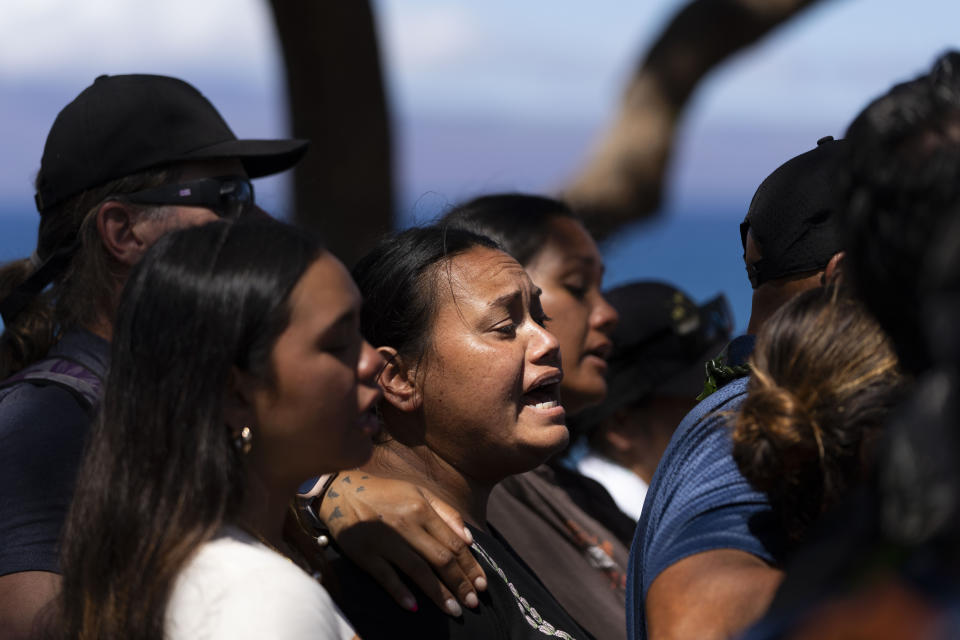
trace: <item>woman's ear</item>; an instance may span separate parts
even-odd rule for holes
[[[398,409],[405,412],[410,412],[420,408],[421,398],[416,380],[416,370],[407,367],[405,362],[393,347],[380,347],[376,349],[386,362],[381,371],[378,381],[383,390],[385,400]]]
[[[224,391],[223,406],[223,415],[225,423],[233,433],[238,433],[245,427],[253,428],[258,426],[254,396],[255,381],[251,375],[233,367],[231,371]]]

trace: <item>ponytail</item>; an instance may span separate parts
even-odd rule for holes
[[[0,338],[0,379],[4,379],[44,356],[54,343],[54,315],[49,293],[42,293],[29,300],[17,314],[4,323],[4,330]],[[9,262],[0,268],[0,299],[5,300],[37,270],[30,258]]]
[[[117,304],[121,282],[120,276],[102,244],[96,224],[96,213],[103,202],[112,197],[162,184],[176,178],[171,169],[153,169],[112,181],[102,186],[87,190],[43,212],[40,220],[37,249],[30,258],[13,261],[0,268],[0,307],[3,311],[4,330],[0,338],[0,380],[7,378],[33,362],[43,358],[67,328],[91,326],[104,317],[110,318]],[[42,174],[37,176],[38,189],[43,180]]]
[[[837,484],[826,464],[825,440],[822,428],[808,406],[788,389],[778,386],[763,370],[755,370],[749,385],[748,395],[741,406],[736,421],[733,455],[745,476],[754,487],[767,495],[782,519],[789,534],[794,538],[807,529],[820,513],[831,488]]]

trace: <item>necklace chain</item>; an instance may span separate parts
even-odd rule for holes
[[[520,593],[492,557],[482,548],[478,542],[474,541],[471,547],[495,572],[507,585],[527,623],[533,628],[546,635],[560,638],[564,640],[576,640],[568,633],[555,627],[544,619],[530,603]]]

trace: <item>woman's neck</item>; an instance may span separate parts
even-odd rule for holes
[[[476,481],[442,458],[425,444],[408,445],[393,439],[375,447],[373,456],[364,469],[379,477],[401,479],[427,489],[459,512],[467,523],[482,530],[487,530],[486,514],[489,495],[494,485]]]
[[[276,549],[284,549],[283,527],[290,500],[296,491],[296,487],[280,489],[271,486],[251,470],[247,477],[244,502],[238,515],[238,525]]]

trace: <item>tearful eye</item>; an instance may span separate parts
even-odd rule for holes
[[[537,316],[533,318],[535,322],[542,327],[546,328],[546,323],[553,319],[545,314],[542,313]]]
[[[510,323],[495,328],[495,331],[500,334],[505,336],[512,337],[516,335],[516,331],[517,327],[516,323]]]

